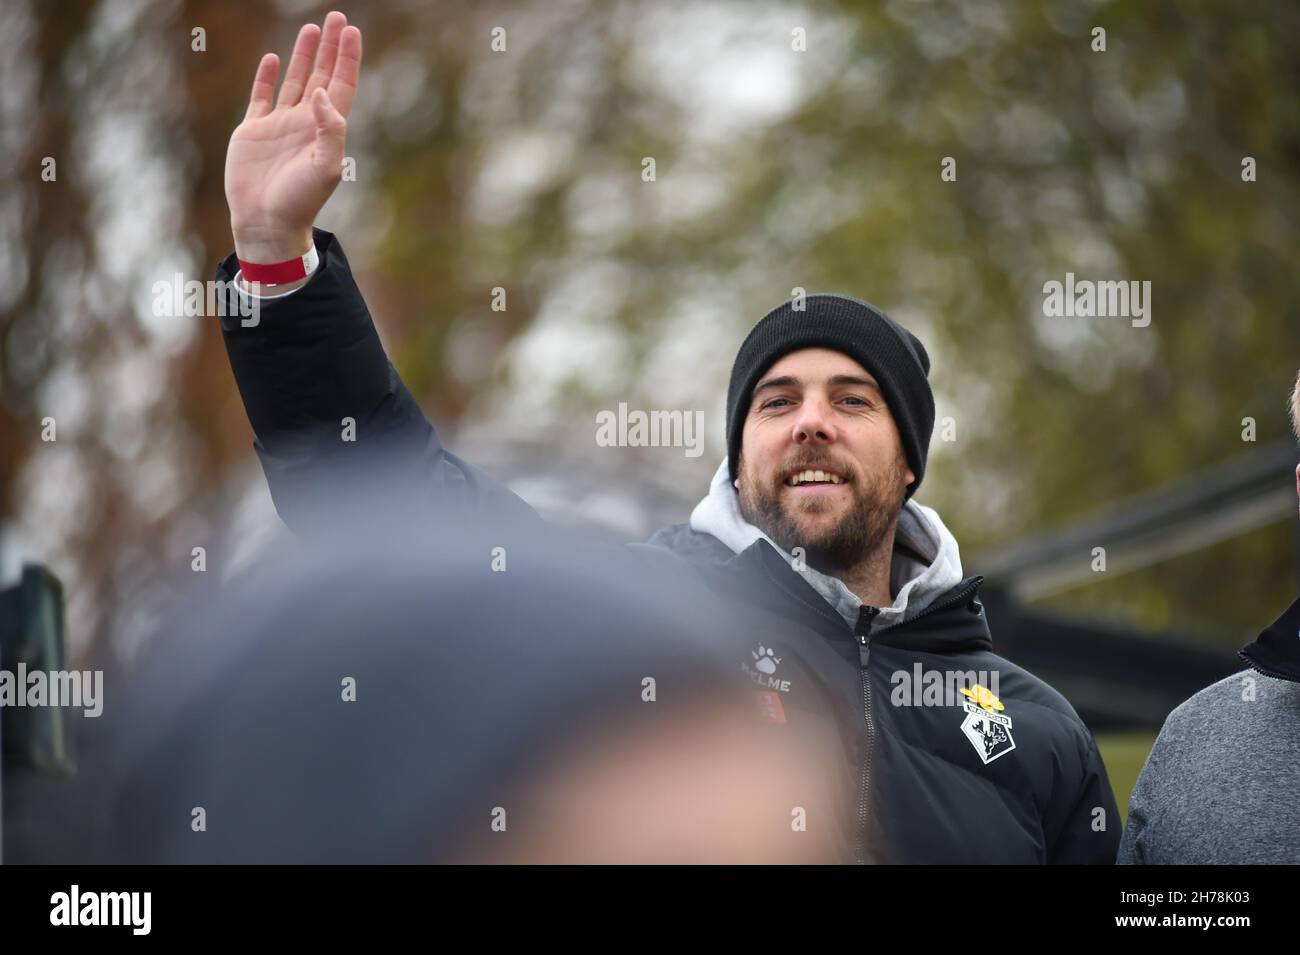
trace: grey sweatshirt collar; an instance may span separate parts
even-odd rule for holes
[[[891,589],[895,594],[893,605],[881,609],[877,625],[890,625],[915,616],[963,579],[957,542],[934,510],[909,499],[900,513],[891,570]],[[741,516],[738,495],[730,480],[725,457],[713,478],[709,491],[692,512],[689,524],[694,531],[711,534],[737,554],[764,539],[792,564],[794,558]],[[863,602],[839,579],[806,566],[800,572],[808,582],[851,626],[855,625]],[[925,563],[916,560],[897,546],[901,543],[925,558]]]

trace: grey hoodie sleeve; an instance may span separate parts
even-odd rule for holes
[[[1195,695],[1175,708],[1165,720],[1140,773],[1129,800],[1128,817],[1116,864],[1165,864],[1178,859],[1179,851],[1173,842],[1184,843],[1184,838],[1169,827],[1168,820],[1186,815],[1189,793],[1196,791],[1195,781],[1206,766],[1199,766],[1188,747],[1189,735],[1196,737],[1196,716],[1200,703],[1229,681],[1223,681]],[[1193,843],[1207,834],[1194,831],[1194,826],[1187,830]]]
[[[1128,815],[1116,863],[1130,865],[1153,864],[1148,825],[1162,811],[1164,800],[1163,793],[1169,773],[1169,768],[1176,756],[1180,736],[1175,718],[1180,710],[1176,710],[1166,720],[1139,775],[1129,800]]]

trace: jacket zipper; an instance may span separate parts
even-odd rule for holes
[[[860,770],[858,805],[858,834],[855,860],[860,864],[866,863],[866,838],[868,829],[871,770],[875,747],[875,730],[872,709],[869,670],[871,626],[874,620],[880,613],[880,609],[862,604],[854,632],[860,647],[860,664],[859,671],[864,711],[866,747]],[[965,601],[978,590],[983,581],[983,577],[976,577],[956,594],[936,602],[914,617],[881,630],[892,629]]]
[[[866,858],[865,843],[868,823],[871,773],[871,765],[874,753],[875,731],[872,710],[869,670],[871,623],[880,612],[879,608],[862,605],[854,633],[861,647],[859,672],[864,711],[864,719],[866,736],[865,753],[860,769],[858,805],[858,828],[856,860],[859,864],[865,864]]]
[[[1294,683],[1300,682],[1294,676],[1275,671],[1257,664],[1249,658],[1239,654],[1239,658],[1248,664],[1252,670],[1264,675]]]
[[[969,599],[977,591],[983,582],[983,576],[977,576],[965,587],[958,592],[927,607],[915,616],[881,628],[881,632],[895,629],[908,625],[933,613],[950,608]]]

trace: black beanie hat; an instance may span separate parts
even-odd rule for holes
[[[743,430],[753,390],[761,377],[779,358],[800,348],[821,347],[836,350],[856,360],[877,380],[898,429],[908,463],[916,478],[906,491],[909,498],[922,481],[935,417],[934,399],[927,378],[930,365],[928,354],[919,339],[870,304],[839,294],[814,294],[804,297],[805,310],[796,312],[793,299],[772,309],[752,329],[739,349],[731,374],[727,402],[728,465],[732,482],[736,480]]]

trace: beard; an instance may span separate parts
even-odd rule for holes
[[[793,469],[825,467],[825,455],[815,459],[805,455],[784,465],[767,479],[747,473],[741,468],[742,477],[739,498],[741,515],[789,553],[796,547],[804,548],[807,564],[830,573],[842,572],[857,566],[880,549],[895,526],[906,496],[906,463],[899,457],[891,466],[868,473],[857,467],[847,469],[837,463],[832,469],[846,480],[851,500],[839,519],[817,521],[815,526],[805,526],[818,517],[844,508],[842,503],[818,498],[799,501],[787,494],[783,476]]]

